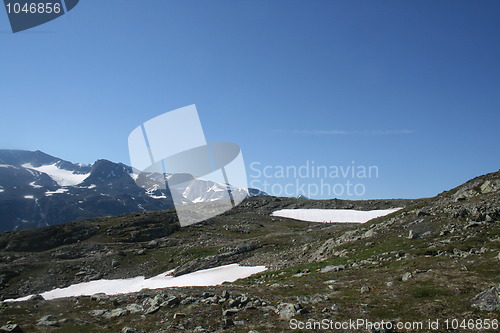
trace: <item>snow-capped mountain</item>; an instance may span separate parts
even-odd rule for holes
[[[174,207],[170,191],[179,191],[175,188],[169,189],[165,187],[165,180],[174,177],[193,179],[191,175],[184,174],[166,175],[159,173],[140,173],[126,165],[105,160],[99,160],[90,165],[75,164],[39,151],[0,150],[0,231],[15,230],[58,224],[80,219],[102,216],[117,215],[144,210],[160,210]],[[225,189],[225,185],[215,183],[196,178],[193,185],[180,193],[185,199],[185,203],[205,202],[217,200]],[[265,195],[265,193],[251,189],[249,195]]]

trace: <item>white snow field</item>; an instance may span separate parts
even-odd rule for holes
[[[282,217],[311,222],[334,223],[364,223],[374,218],[387,215],[402,208],[392,208],[394,209],[376,210],[365,211],[342,209],[284,209],[275,211],[270,215],[275,216]]]
[[[33,167],[30,163],[22,164],[23,167],[45,173],[48,175],[56,182],[61,186],[71,186],[76,185],[82,182],[86,178],[90,175],[90,173],[84,174],[76,174],[71,171],[58,168],[55,164],[47,165],[43,165],[39,167]]]
[[[65,288],[60,288],[45,292],[40,294],[47,300],[66,297],[93,295],[99,293],[103,293],[110,295],[137,292],[143,289],[153,289],[173,287],[198,286],[212,286],[221,284],[224,282],[231,282],[266,270],[266,266],[241,266],[238,264],[231,264],[208,269],[201,270],[175,277],[169,275],[172,271],[166,272],[148,279],[146,279],[142,276],[127,279],[105,280],[105,279],[75,284]],[[27,300],[34,295],[29,295],[21,298],[5,300],[10,302]]]

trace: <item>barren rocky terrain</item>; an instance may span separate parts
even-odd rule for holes
[[[321,331],[320,327],[305,326],[317,322],[342,323],[358,319],[372,322],[423,323],[440,320],[435,332],[476,332],[478,326],[445,327],[445,320],[484,322],[500,319],[500,227],[500,172],[479,177],[435,197],[415,200],[380,200],[358,201],[278,198],[266,196],[249,198],[231,211],[201,223],[180,228],[174,211],[143,212],[115,217],[103,217],[43,228],[0,234],[0,296],[2,300],[34,294],[84,281],[155,275],[170,270],[177,276],[198,270],[233,263],[245,265],[264,265],[269,269],[251,277],[212,287],[166,288],[112,296],[101,294],[52,300],[36,296],[26,302],[0,302],[0,331],[47,332],[274,332],[289,331],[301,324],[304,331]],[[385,209],[405,207],[395,213],[360,224],[313,223],[271,216],[272,211],[287,208]],[[337,332],[369,332],[369,326],[332,329]],[[423,332],[427,330],[415,326],[391,331],[398,332]],[[376,327],[371,332],[390,332],[388,328]]]

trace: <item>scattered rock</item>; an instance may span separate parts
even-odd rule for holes
[[[407,281],[413,277],[412,273],[408,272],[407,272],[402,276],[401,280],[403,281]]]
[[[103,316],[108,319],[109,319],[122,316],[123,315],[127,314],[127,310],[119,308],[117,308],[110,311],[107,311]]]
[[[164,306],[173,307],[177,305],[179,305],[181,300],[177,297],[175,296],[173,296],[169,298],[164,302],[160,304],[162,305],[160,306]]]
[[[50,326],[57,327],[60,325],[59,323],[54,316],[50,315],[47,315],[39,319],[36,325],[39,326]]]
[[[0,328],[0,332],[23,332],[23,331],[19,325],[15,324],[8,324],[1,327]]]
[[[160,308],[160,306],[158,305],[154,305],[144,310],[145,315],[146,314],[152,314],[157,312]]]
[[[297,302],[298,300],[299,304],[303,304],[312,303],[312,304],[322,302],[327,300],[328,298],[328,296],[324,295],[321,296],[317,295],[299,295],[301,296],[297,296]]]
[[[100,301],[104,300],[108,300],[110,297],[104,293],[96,293],[98,294],[94,294],[91,296],[91,300]]]
[[[427,216],[431,214],[428,211],[424,210],[418,210],[416,213],[416,214],[418,217]]]
[[[121,333],[145,333],[144,331],[134,328],[130,327],[123,327],[121,331]]]
[[[237,308],[228,308],[230,309],[223,310],[222,315],[225,316],[231,316],[235,314],[241,310]]]
[[[106,312],[106,310],[99,309],[97,310],[92,310],[88,313],[92,316],[99,317],[103,316]]]
[[[362,286],[360,290],[361,293],[369,293],[371,290],[372,289],[368,286]]]
[[[406,238],[411,239],[416,239],[420,237],[420,235],[412,230],[410,230],[409,233],[408,237]]]
[[[500,312],[500,284],[497,285],[482,292],[475,296],[472,300],[473,302],[472,307],[477,309],[481,311],[496,312]]]
[[[321,273],[326,273],[332,271],[340,271],[345,270],[346,266],[347,265],[328,265],[321,269],[320,270]]]
[[[128,304],[125,309],[131,313],[138,313],[143,311],[144,310],[142,306],[136,303],[131,303],[133,304]]]
[[[43,296],[39,294],[35,295],[34,295],[29,298],[28,301],[43,301],[45,300]]]
[[[234,322],[229,318],[224,318],[222,321],[221,325],[223,329],[226,329],[232,326],[234,326]]]
[[[302,307],[300,304],[284,303],[280,303],[277,308],[276,311],[281,319],[289,320],[291,318],[297,314],[298,314]]]
[[[369,230],[363,234],[362,238],[369,238],[375,236],[377,234],[375,230],[371,229]]]

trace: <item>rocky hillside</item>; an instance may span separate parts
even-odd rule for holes
[[[316,200],[263,197],[248,198],[240,205],[222,215],[198,224],[179,228],[174,211],[144,212],[111,218],[99,218],[33,230],[0,234],[0,297],[5,299],[34,294],[84,281],[141,276],[150,277],[169,270],[178,275],[225,264],[265,265],[269,270],[244,279],[214,287],[191,287],[150,290],[114,296],[74,297],[47,301],[40,297],[17,303],[0,303],[0,323],[6,331],[19,328],[27,332],[44,332],[55,330],[66,332],[215,332],[271,332],[290,331],[292,323],[327,320],[342,322],[359,319],[375,322],[385,321],[395,325],[439,320],[438,332],[447,332],[445,320],[500,320],[499,278],[500,250],[500,172],[479,177],[433,198],[414,200],[372,200],[368,201]],[[405,207],[395,213],[360,224],[313,223],[269,216],[274,210],[298,208],[386,209],[396,207]],[[422,332],[427,330],[415,327],[407,329],[394,329],[393,332]],[[338,332],[368,332],[366,327],[351,328]],[[453,332],[477,332],[476,328],[459,327]]]

